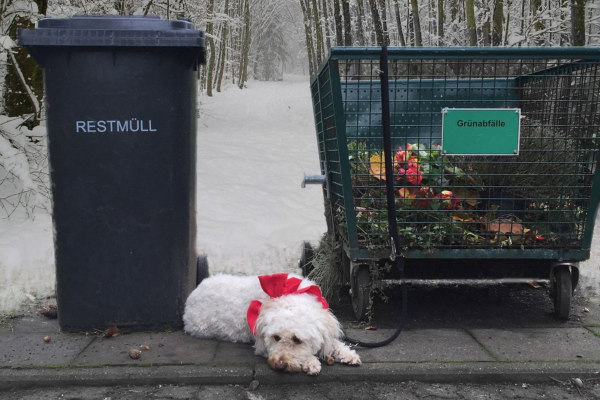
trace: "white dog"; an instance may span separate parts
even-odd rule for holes
[[[313,282],[295,277],[288,278],[286,274],[275,274],[258,277],[244,277],[228,275],[218,275],[204,279],[188,298],[183,318],[185,331],[196,337],[208,339],[218,339],[236,342],[255,342],[255,354],[267,357],[269,365],[276,370],[292,372],[304,371],[310,375],[317,375],[321,369],[321,363],[315,354],[330,364],[336,362],[359,366],[361,362],[357,353],[339,340],[342,336],[341,326],[329,309],[318,288]]]

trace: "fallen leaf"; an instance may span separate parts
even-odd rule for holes
[[[404,188],[400,188],[398,191],[399,196],[405,199],[412,199],[416,198],[417,194],[414,189],[410,188],[402,187]]]
[[[460,201],[464,201],[467,204],[473,207],[477,206],[479,196],[477,192],[466,188],[457,187],[459,188],[454,187],[456,188],[452,188],[453,194],[454,192],[454,197]]]
[[[584,310],[583,311],[587,313],[591,312],[590,311],[588,308],[584,308]]]
[[[384,153],[378,153],[370,157],[370,174],[376,178],[382,180],[386,180],[385,175],[386,171],[384,159]]]
[[[51,337],[49,336],[45,336],[43,340],[45,341],[43,342],[49,343],[51,341]]]
[[[460,222],[472,222],[473,220],[472,216],[466,213],[462,213],[458,212],[452,216],[452,220]]]
[[[57,306],[55,305],[50,305],[46,307],[45,307],[40,310],[40,313],[48,318],[53,319],[57,318]]]
[[[151,348],[147,345],[141,345],[140,348],[142,350],[148,350]]]
[[[538,288],[542,287],[535,282],[531,281],[527,281],[526,283],[536,289],[540,289]]]
[[[366,330],[377,330],[377,328],[376,327],[372,325],[368,325],[365,329]]]
[[[118,330],[117,326],[113,326],[109,327],[103,336],[103,338],[110,338],[115,336],[116,334],[118,337]]]

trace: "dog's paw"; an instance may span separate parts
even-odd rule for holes
[[[296,373],[302,370],[303,370],[303,366],[301,364],[294,362],[289,362],[287,365],[286,371],[290,373]]]
[[[341,363],[350,365],[354,365],[356,366],[361,365],[361,361],[359,356],[354,350],[350,350],[348,349],[339,353],[339,360],[335,360]]]
[[[321,362],[316,358],[314,358],[314,359],[306,361],[307,362],[303,363],[302,370],[308,374],[309,375],[317,375],[320,373],[321,369]]]

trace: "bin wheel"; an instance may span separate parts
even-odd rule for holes
[[[209,276],[209,269],[208,260],[206,255],[199,255],[197,261],[197,274],[196,285],[198,286],[202,281],[203,280]]]
[[[556,267],[553,271],[553,281],[554,307],[556,316],[560,319],[565,320],[569,318],[570,311],[573,291],[572,286],[572,281],[570,267],[568,266],[562,266],[560,267]]]
[[[300,258],[298,261],[298,266],[302,272],[302,276],[307,277],[313,269],[312,260],[314,255],[314,251],[310,242],[304,241],[302,245],[302,249]]]
[[[369,309],[370,295],[370,290],[369,286],[370,280],[370,273],[368,265],[361,265],[355,266],[352,263],[351,295],[351,299],[354,313],[357,320],[362,321],[366,320]]]

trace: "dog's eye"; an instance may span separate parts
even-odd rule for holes
[[[279,340],[280,342],[281,337],[277,335],[275,335],[274,334],[273,339],[278,342]]]
[[[300,344],[303,342],[298,338],[294,336],[293,339],[294,343],[299,345]]]

